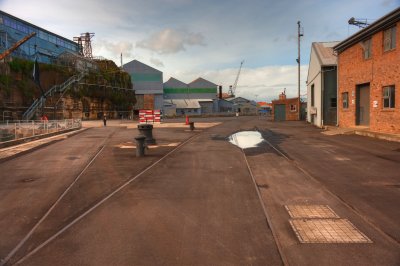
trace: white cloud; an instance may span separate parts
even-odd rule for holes
[[[150,62],[157,67],[164,67],[164,65],[162,61],[158,59],[154,58],[150,58]]]
[[[102,51],[106,50],[107,54],[111,54],[117,57],[122,53],[124,57],[131,57],[133,52],[133,44],[129,42],[122,41],[116,42],[110,42],[105,40],[101,40],[96,42],[96,52],[98,51]]]
[[[172,54],[184,51],[186,46],[192,46],[197,45],[204,46],[204,36],[200,33],[192,33],[185,30],[177,30],[168,28],[161,31],[154,33],[146,39],[141,41],[137,42],[136,46],[142,48],[150,50],[156,52],[160,54]]]

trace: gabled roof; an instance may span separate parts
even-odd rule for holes
[[[164,88],[187,88],[188,86],[189,85],[172,77],[168,80],[168,81],[164,83]]]
[[[337,56],[334,54],[333,47],[339,43],[340,42],[313,42],[312,44],[312,48],[315,52],[318,58],[319,62],[321,66],[330,66],[337,65]]]
[[[188,84],[189,87],[194,88],[217,88],[218,85],[215,84],[211,82],[200,77]]]
[[[150,72],[154,73],[155,72],[162,73],[162,71],[160,71],[152,67],[137,60],[133,60],[123,65],[123,69],[129,73],[144,72]]]
[[[387,28],[393,25],[400,20],[400,7],[382,17],[367,27],[359,31],[333,47],[334,50],[340,53],[353,45],[370,37],[374,34]]]
[[[249,102],[251,101],[247,99],[242,97],[233,97],[235,98],[231,98],[225,99],[228,101],[236,103],[237,102],[241,102],[239,101],[244,102]]]
[[[220,103],[222,101],[228,103],[229,103],[233,105],[234,103],[230,101],[227,101],[229,100],[222,98],[224,99],[217,99]]]

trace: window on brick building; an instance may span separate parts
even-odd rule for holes
[[[384,47],[384,51],[388,51],[394,49],[396,46],[396,26],[394,26],[384,31],[384,43],[383,41]]]
[[[395,86],[385,86],[387,87],[383,87],[383,108],[395,108]]]
[[[342,92],[342,104],[343,108],[347,108],[349,107],[348,100],[348,92],[344,92],[343,94]]]
[[[368,59],[371,58],[372,54],[372,42],[371,38],[369,39],[368,39],[362,42],[363,49],[364,55],[364,59]]]
[[[297,109],[297,108],[296,104],[290,104],[290,110],[291,112],[295,112]]]

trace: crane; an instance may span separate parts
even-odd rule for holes
[[[1,54],[0,55],[0,61],[9,55],[20,46],[31,38],[37,33],[33,32],[32,33],[26,36],[22,39],[14,44],[11,48],[7,49],[6,51]]]
[[[233,87],[232,84],[229,88],[229,92],[228,93],[230,97],[235,97],[235,93],[236,89],[240,74],[242,66],[244,62],[244,60],[242,60],[240,64],[240,65],[235,81]]]

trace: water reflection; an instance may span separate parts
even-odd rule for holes
[[[229,142],[243,149],[256,147],[261,143],[264,141],[260,132],[256,131],[244,131],[233,134],[229,138]]]

